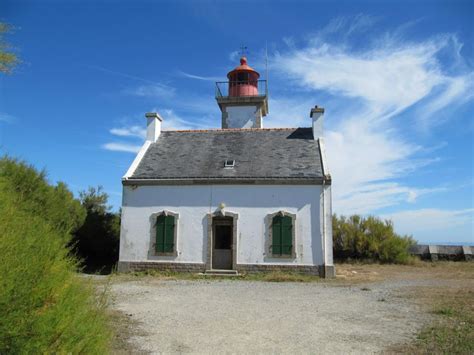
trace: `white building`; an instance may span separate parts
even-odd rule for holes
[[[246,58],[241,58],[241,65],[228,74],[229,82],[217,84],[216,98],[222,113],[222,129],[207,130],[161,131],[162,118],[156,113],[147,113],[147,138],[136,158],[123,179],[123,196],[119,267],[119,271],[154,269],[205,272],[220,270],[228,272],[247,272],[277,270],[289,270],[331,277],[335,274],[332,253],[331,196],[331,178],[327,170],[322,135],[324,109],[316,107],[311,110],[312,125],[308,128],[263,128],[263,118],[268,114],[268,101],[265,81],[258,81],[259,74],[247,65]]]

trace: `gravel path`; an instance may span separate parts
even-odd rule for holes
[[[145,280],[123,281],[112,284],[113,308],[125,313],[137,324],[138,330],[129,340],[136,352],[164,353],[188,352],[211,353],[366,353],[376,353],[391,345],[409,341],[414,335],[429,319],[412,303],[400,296],[403,289],[414,284],[419,285],[421,281],[389,281],[353,286],[342,286],[332,283],[280,283],[225,280],[219,281],[164,281],[149,279]]]

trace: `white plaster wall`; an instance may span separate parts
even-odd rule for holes
[[[216,211],[222,202],[226,205],[225,210],[238,214],[237,264],[252,264],[259,263],[319,265],[323,264],[323,240],[321,236],[323,229],[320,222],[322,215],[321,206],[322,186],[298,185],[294,186],[282,185],[262,185],[258,186],[238,185],[205,185],[199,186],[192,185],[188,186],[124,186],[120,248],[120,261],[144,261],[149,260],[194,263],[205,263],[207,256],[207,214]],[[296,214],[296,259],[271,258],[266,249],[266,235],[265,216],[280,210]],[[179,213],[177,245],[177,256],[152,256],[150,252],[150,243],[153,237],[150,233],[150,215],[163,210]],[[329,257],[332,261],[332,248]],[[330,213],[330,209],[326,209],[326,214]]]
[[[256,127],[257,115],[259,112],[257,106],[230,106],[226,108],[227,115],[228,114],[227,118],[227,122],[228,128],[251,128]]]
[[[333,244],[332,221],[332,189],[331,185],[325,185],[322,190],[322,195],[324,194],[322,203],[324,203],[324,208],[321,212],[321,218],[324,218],[323,231],[324,238],[323,239],[323,245],[325,246],[324,265],[333,265]]]

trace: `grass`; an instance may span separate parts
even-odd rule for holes
[[[434,323],[424,328],[418,336],[416,341],[412,345],[414,352],[419,353],[465,354],[474,354],[474,291],[467,289],[443,289],[443,292],[436,291],[431,302],[428,300],[432,305],[432,314],[437,316]]]
[[[352,284],[378,282],[387,279],[420,280],[430,280],[440,284],[433,286],[419,286],[412,289],[408,296],[434,317],[433,321],[422,329],[417,335],[414,341],[388,349],[387,353],[428,354],[474,354],[474,262],[451,262],[447,261],[431,262],[417,261],[411,265],[407,265],[347,264],[338,265],[337,270],[344,284]],[[379,302],[386,301],[382,297]]]
[[[302,274],[291,272],[274,271],[276,272],[264,273],[247,274],[243,276],[243,279],[253,281],[279,282],[314,282],[322,280],[319,276],[313,275]]]
[[[474,354],[474,262],[440,262],[434,263],[426,262],[415,268],[405,267],[409,272],[397,276],[399,277],[405,275],[406,278],[421,278],[425,280],[444,281],[435,286],[419,286],[413,289],[408,296],[416,302],[433,316],[433,321],[422,329],[417,335],[416,339],[410,343],[391,348],[388,352],[399,353],[422,354]],[[395,273],[389,277],[397,277]]]
[[[265,273],[252,273],[240,274],[236,276],[220,275],[210,275],[191,273],[183,273],[170,271],[166,271],[148,270],[150,271],[134,272],[127,274],[114,274],[114,277],[120,279],[131,279],[149,277],[158,280],[213,280],[217,281],[222,280],[230,280],[234,281],[237,280],[252,281],[275,282],[314,282],[322,280],[319,276],[302,274],[294,272],[289,272],[277,271]]]

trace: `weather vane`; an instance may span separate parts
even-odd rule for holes
[[[241,45],[240,50],[240,52],[241,56],[245,56],[247,51],[247,47],[243,45]]]

